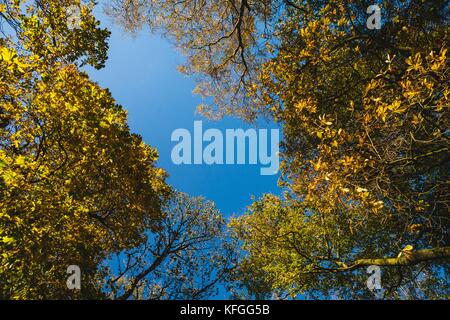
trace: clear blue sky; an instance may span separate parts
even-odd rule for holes
[[[183,57],[165,40],[150,34],[148,30],[144,30],[134,38],[124,34],[121,29],[115,26],[97,10],[96,15],[111,32],[109,58],[105,68],[99,71],[90,68],[86,69],[93,80],[98,82],[102,87],[110,89],[115,99],[128,111],[131,130],[141,135],[145,142],[158,149],[160,157],[157,165],[168,171],[170,176],[167,182],[175,188],[194,196],[202,196],[214,202],[224,215],[241,214],[252,201],[251,196],[259,197],[266,192],[279,193],[277,182],[278,176],[260,176],[260,165],[174,165],[171,160],[171,149],[177,143],[171,142],[171,133],[178,128],[186,128],[192,132],[194,120],[203,120],[204,130],[208,128],[219,128],[223,133],[227,129],[241,128],[245,129],[250,127],[237,119],[227,119],[219,121],[209,121],[195,113],[197,104],[201,102],[200,97],[193,95],[192,91],[195,85],[193,79],[184,76],[176,70],[177,65],[183,62]],[[259,128],[270,125],[260,123]]]

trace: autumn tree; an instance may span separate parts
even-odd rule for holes
[[[408,297],[444,297],[448,292],[449,229],[448,176],[449,148],[448,128],[449,76],[448,72],[449,10],[447,1],[422,1],[392,0],[380,1],[381,29],[367,27],[369,1],[287,1],[241,0],[221,2],[213,1],[116,1],[107,11],[128,29],[135,30],[146,22],[156,31],[162,31],[189,58],[181,70],[195,76],[199,82],[196,92],[214,98],[215,108],[200,106],[207,115],[236,114],[250,120],[258,116],[268,116],[281,124],[284,132],[282,178],[280,183],[285,192],[283,197],[266,196],[252,206],[248,213],[231,224],[249,255],[242,262],[242,275],[246,282],[255,274],[262,278],[259,282],[251,281],[249,291],[267,290],[268,285],[280,298],[302,294],[327,296],[338,290],[343,297],[374,297],[365,284],[367,265],[382,266],[385,297],[400,298],[399,288],[408,288]],[[421,291],[416,279],[424,279],[426,273]]]
[[[147,241],[139,246],[132,249],[121,252],[110,258],[112,262],[117,261],[115,268],[109,268],[110,272],[106,280],[105,290],[115,299],[148,299],[157,300],[192,299],[197,300],[219,296],[219,286],[223,287],[231,271],[235,268],[237,255],[235,251],[236,247],[227,231],[225,220],[212,202],[199,198],[191,198],[181,193],[175,193],[163,207],[163,216],[147,234]]]
[[[59,3],[39,1],[27,9],[30,15],[21,15],[21,2],[9,2],[2,9],[7,21],[15,26],[17,39],[3,37],[0,52],[1,85],[0,97],[2,123],[0,153],[2,188],[0,194],[1,228],[1,297],[6,298],[62,298],[70,296],[65,283],[67,266],[78,265],[83,271],[83,297],[97,297],[97,266],[111,250],[125,249],[140,243],[144,237],[144,226],[160,217],[160,204],[168,188],[164,181],[165,171],[154,167],[158,152],[143,143],[140,137],[130,133],[126,121],[126,112],[116,104],[109,92],[92,82],[71,63],[89,56],[94,46],[86,43],[84,48],[78,46],[79,40],[74,39],[74,44],[68,43],[62,17],[63,7],[58,7]],[[87,34],[99,34],[100,40],[105,32],[95,27],[95,23],[82,25]],[[92,63],[99,66],[104,56]],[[48,16],[45,9],[53,11]]]
[[[87,63],[100,69],[106,61],[108,31],[100,28],[88,2],[42,0],[38,1],[0,1],[0,12],[3,36],[0,40],[0,293],[0,299],[155,298],[178,296],[202,297],[216,288],[231,266],[230,254],[218,257],[220,250],[224,221],[210,203],[175,195],[165,181],[166,172],[155,166],[158,155],[157,151],[143,142],[142,138],[129,130],[126,111],[116,103],[108,90],[91,81],[79,68]],[[127,273],[113,278],[112,256],[124,254],[131,259],[133,269],[126,269]],[[67,269],[72,264],[81,268],[81,290],[70,291],[66,285]],[[80,7],[81,21],[79,29],[68,29],[66,8],[69,4]],[[162,284],[160,292],[154,289]]]

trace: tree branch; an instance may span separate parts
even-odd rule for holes
[[[362,259],[356,260],[353,264],[349,266],[342,264],[342,268],[336,269],[328,269],[331,271],[349,271],[357,269],[366,266],[376,265],[377,266],[412,266],[417,264],[423,262],[431,261],[441,259],[450,259],[450,247],[442,247],[440,248],[424,249],[409,253],[411,254],[402,253],[398,258],[389,258],[367,259]]]

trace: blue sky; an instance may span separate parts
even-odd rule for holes
[[[204,129],[216,128],[225,133],[225,129],[250,128],[250,126],[237,119],[228,118],[220,121],[210,121],[196,114],[196,107],[201,101],[201,97],[191,94],[195,85],[194,80],[179,73],[176,68],[184,59],[169,42],[145,30],[141,32],[134,38],[124,34],[120,28],[115,26],[98,11],[96,15],[111,32],[109,58],[105,68],[101,70],[86,69],[93,80],[98,82],[101,86],[110,89],[114,97],[128,112],[131,130],[141,135],[145,142],[158,149],[160,157],[157,165],[168,171],[169,175],[168,183],[178,190],[194,196],[202,196],[214,202],[224,215],[241,214],[252,201],[251,196],[259,197],[265,193],[279,193],[277,182],[278,176],[260,176],[260,165],[174,165],[171,160],[171,150],[176,143],[171,141],[171,134],[175,129],[184,128],[193,131],[194,120],[202,120]],[[271,124],[260,123],[259,128],[274,128]]]

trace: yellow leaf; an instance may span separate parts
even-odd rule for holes
[[[15,242],[14,238],[6,236],[5,236],[2,238],[2,242],[8,244],[10,244]]]

